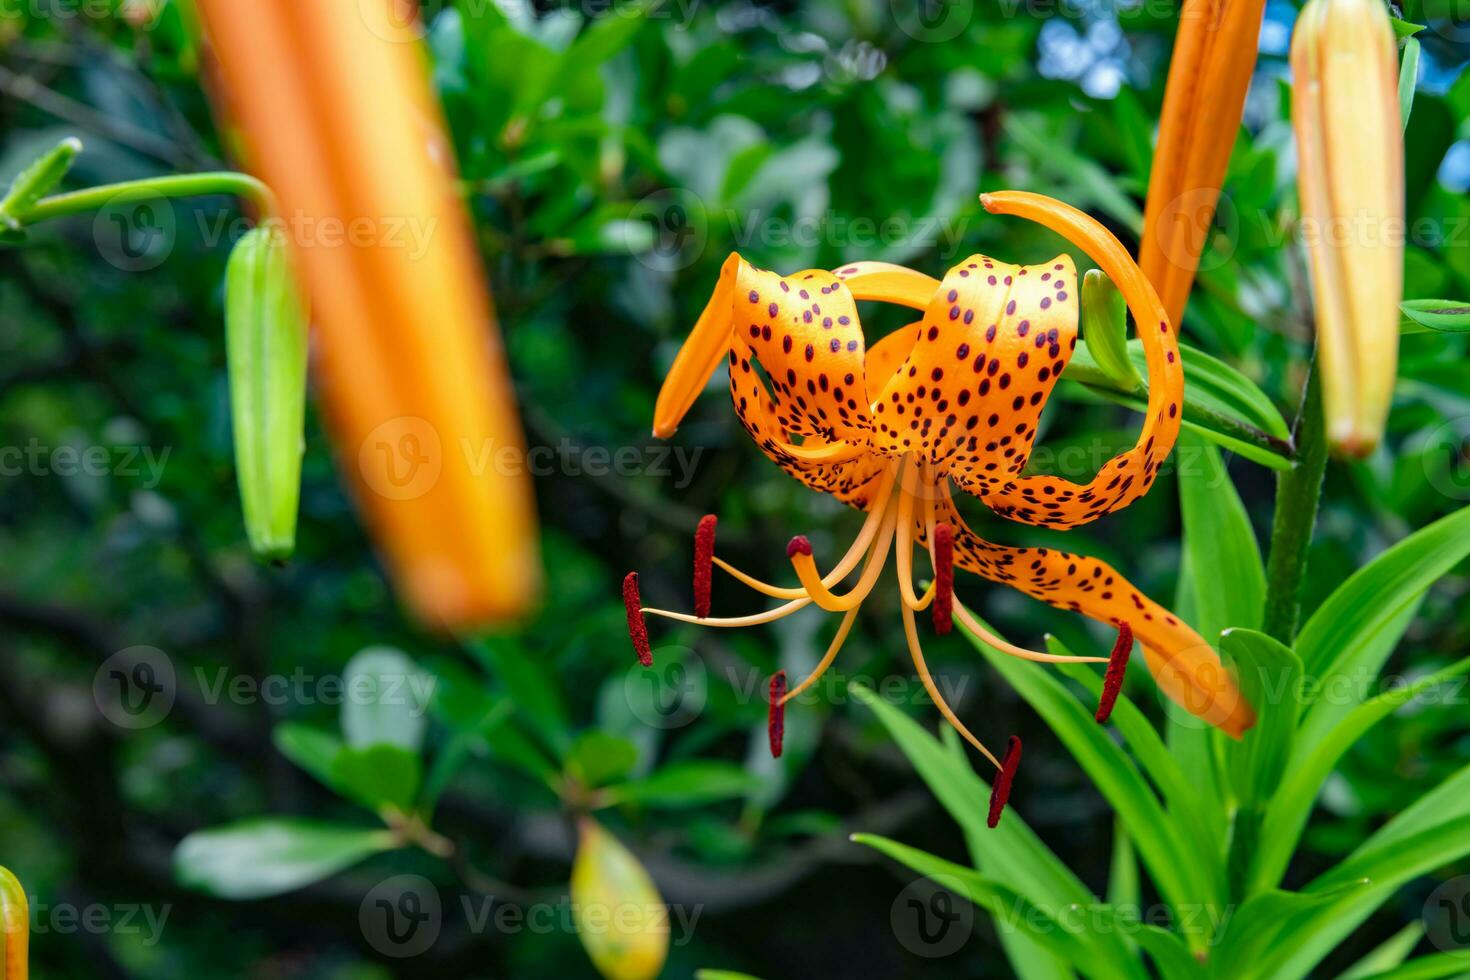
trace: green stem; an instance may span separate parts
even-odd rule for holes
[[[221,171],[192,174],[164,176],[99,186],[46,197],[17,217],[20,223],[28,225],[51,219],[97,210],[105,206],[157,198],[175,198],[219,194],[231,194],[253,202],[262,216],[276,213],[273,196],[265,184],[251,176],[237,172]]]
[[[1279,474],[1267,572],[1267,589],[1263,619],[1263,631],[1289,647],[1294,642],[1300,610],[1300,593],[1310,543],[1315,525],[1328,453],[1319,381],[1314,368],[1309,375],[1295,429],[1296,465],[1289,471]]]

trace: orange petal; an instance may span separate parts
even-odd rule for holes
[[[524,469],[479,465],[487,447],[517,449],[524,443],[472,229],[454,186],[452,155],[430,87],[415,24],[386,17],[386,3],[353,5],[275,1],[201,0],[197,7],[218,63],[224,109],[239,123],[249,146],[252,168],[275,192],[314,316],[316,386],[340,458],[356,483],[356,500],[409,605],[427,622],[460,627],[515,616],[533,604],[539,585],[534,506]]]
[[[999,513],[1017,521],[1043,526],[1070,527],[1126,506],[1147,492],[1178,436],[1184,379],[1175,334],[1154,290],[1117,239],[1107,229],[1081,211],[1044,196],[1019,191],[982,195],[982,203],[993,213],[1018,215],[1046,226],[1079,246],[1120,289],[1134,317],[1148,365],[1149,395],[1144,424],[1134,447],[1105,464],[1093,480],[1084,486],[1051,476],[1023,477],[985,492],[986,502]]]
[[[724,263],[714,292],[675,359],[661,388],[655,406],[653,432],[658,439],[670,437],[708,382],[731,344],[732,302],[736,280],[745,263],[737,253],[731,253]]]
[[[890,453],[917,452],[978,495],[1003,487],[1022,469],[1029,454],[1040,412],[1075,343],[1078,299],[1075,270],[1065,255],[1043,265],[1020,267],[976,255],[952,268],[934,294],[913,336],[912,349],[875,401],[873,444]]]
[[[1171,61],[1145,209],[1145,222],[1138,265],[1159,291],[1170,323],[1180,323],[1238,133],[1257,52],[1265,0],[1185,0]]]
[[[1126,624],[1144,647],[1146,661],[1160,689],[1180,706],[1237,739],[1255,723],[1255,714],[1214,650],[1188,625],[1144,595],[1109,565],[1096,559],[1047,548],[1022,548],[997,545],[984,540],[963,524],[951,502],[940,499],[940,518],[955,524],[954,553],[956,565],[996,582],[1002,583],[1059,608],[1072,610],[1115,627]]]

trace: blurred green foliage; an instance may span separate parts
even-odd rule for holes
[[[832,680],[789,708],[785,756],[773,763],[765,751],[763,680],[777,667],[804,675],[833,628],[819,616],[723,635],[655,624],[656,678],[632,668],[616,582],[636,566],[650,603],[685,608],[694,522],[718,511],[722,552],[769,579],[784,574],[783,542],[800,531],[829,554],[855,516],[797,486],[752,449],[718,388],[697,404],[670,448],[647,435],[657,386],[730,250],[782,272],[864,258],[903,262],[936,275],[972,251],[1037,262],[1063,246],[1046,232],[981,212],[980,190],[1037,189],[1095,213],[1133,246],[1176,14],[1161,4],[890,4],[882,0],[564,5],[464,0],[426,4],[430,61],[450,124],[532,443],[550,589],[544,613],[516,629],[456,641],[422,634],[400,615],[335,475],[329,443],[310,418],[296,555],[281,567],[251,560],[236,499],[222,325],[228,247],[251,226],[227,197],[123,208],[34,228],[24,246],[0,253],[0,660],[0,860],[22,876],[39,907],[170,910],[163,930],[37,931],[37,976],[592,976],[572,929],[471,928],[486,895],[526,909],[563,904],[575,838],[568,811],[588,807],[644,860],[668,903],[700,913],[694,931],[674,931],[668,976],[715,964],[761,975],[1011,976],[996,933],[978,917],[969,943],[939,959],[905,946],[889,917],[912,877],[844,839],[851,830],[887,835],[963,861],[966,842],[847,683],[858,680],[929,725],[935,716],[906,665],[893,597],[874,594]],[[235,141],[211,122],[191,12],[179,0],[33,0],[0,8],[0,177],[7,179],[67,135],[84,140],[64,188],[221,167]],[[1269,5],[1260,62],[1214,235],[1184,327],[1185,340],[1250,379],[1288,420],[1296,413],[1310,349],[1309,306],[1292,228],[1295,190],[1284,58],[1294,7]],[[1308,568],[1305,615],[1377,553],[1470,500],[1470,368],[1463,335],[1406,334],[1390,443],[1363,465],[1332,465]],[[1419,82],[1406,134],[1410,227],[1405,297],[1457,301],[1470,297],[1470,51],[1452,30],[1423,32]],[[1042,719],[958,636],[928,644],[931,663],[959,689],[962,716],[1027,739],[1019,812],[1078,878],[1099,891],[1115,861],[1111,806]],[[1461,766],[1468,745],[1463,711],[1409,707],[1365,736],[1330,778],[1287,884],[1304,884]],[[1115,562],[1155,596],[1222,574],[1203,550],[1182,548],[1175,465],[1198,464],[1181,450],[1152,494],[1125,512],[1067,536],[1068,546]],[[267,901],[236,904],[200,895],[212,879],[179,840],[245,820],[252,833],[308,831],[278,853],[348,870]],[[1459,658],[1470,626],[1463,566],[1453,568],[1410,608],[1385,673],[1415,678]],[[428,878],[448,910],[441,940],[413,960],[385,955],[358,917],[376,888],[399,874]],[[1104,460],[1131,437],[1129,411],[1069,385],[1045,416],[1038,464]],[[99,711],[118,652],[156,647],[177,675],[177,698],[162,723],[128,731]],[[1013,639],[1051,633],[1072,650],[1106,644],[1087,624],[1009,592],[962,581],[960,596]],[[432,677],[432,694],[412,720],[342,710],[323,685],[364,671],[364,656],[380,675]],[[1446,867],[1414,879],[1327,962],[1344,968],[1413,919]],[[1273,474],[1238,459],[1234,536],[1270,528]],[[1056,535],[976,520],[1005,543],[1055,541]],[[715,608],[733,615],[759,608],[720,579]],[[384,846],[383,813],[396,831],[454,856]],[[1448,13],[1429,0],[1405,5],[1405,20],[1442,25]],[[223,876],[278,873],[248,847]],[[1247,626],[1200,594],[1180,612]],[[903,320],[864,308],[869,343]],[[1131,690],[1145,714],[1162,714],[1138,678]]]

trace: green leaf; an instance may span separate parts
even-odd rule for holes
[[[1408,924],[1361,959],[1346,971],[1338,976],[1337,980],[1361,980],[1400,966],[1425,935],[1423,922],[1416,921]]]
[[[1050,673],[996,650],[961,626],[966,637],[1045,720],[1110,803],[1137,846],[1140,857],[1167,903],[1177,907],[1199,901],[1201,896],[1216,893],[1219,885],[1210,881],[1214,871],[1184,843],[1177,823],[1168,819],[1154,793],[1133,762],[1109,736],[1106,728],[1096,723],[1091,712]]]
[[[564,758],[571,746],[572,738],[569,717],[559,689],[552,676],[549,666],[541,659],[533,656],[518,644],[482,639],[471,644],[471,650],[483,659],[504,687],[506,694],[514,705],[516,714],[541,736],[559,758]]]
[[[1470,554],[1470,506],[1423,528],[1389,549],[1350,577],[1327,598],[1301,630],[1295,647],[1308,676],[1316,679],[1318,688],[1338,692],[1341,696],[1319,699],[1308,708],[1298,740],[1308,748],[1312,747],[1361,700],[1360,694],[1398,644],[1424,592]]]
[[[1459,333],[1470,332],[1470,302],[1442,299],[1417,299],[1400,302],[1400,308],[1408,320],[1402,328],[1403,333],[1422,333],[1426,332]]]
[[[638,763],[638,748],[627,739],[603,731],[595,730],[582,734],[573,745],[567,759],[567,770],[587,788],[595,788],[627,776]]]
[[[289,722],[277,725],[272,733],[273,743],[281,754],[330,789],[336,790],[332,777],[332,767],[339,754],[345,750],[345,744],[334,735],[303,724]]]
[[[1436,686],[1470,671],[1470,656],[1445,669],[1423,678],[1411,685],[1395,688],[1358,705],[1314,743],[1307,743],[1299,736],[1285,776],[1271,799],[1254,857],[1251,880],[1253,889],[1270,887],[1281,879],[1305,825],[1316,797],[1326,779],[1341,758],[1368,730],[1398,709]]]
[[[989,788],[970,766],[957,741],[953,750],[945,747],[915,721],[856,682],[848,686],[853,699],[872,710],[940,803],[965,832],[979,872],[1035,902],[1091,907],[1098,900],[1060,859],[1036,837],[1012,805],[996,828],[986,828]],[[1115,975],[1136,974],[1141,966],[1117,933],[1090,933],[1098,956]]]
[[[250,899],[272,896],[302,888],[396,846],[392,832],[381,829],[366,829],[286,818],[260,818],[189,834],[176,848],[173,859],[175,878],[181,885],[225,899]]]
[[[1417,24],[1394,17],[1390,17],[1389,19],[1396,36],[1401,38],[1410,37],[1426,29],[1426,25]]]
[[[336,757],[331,770],[332,785],[344,796],[375,812],[390,808],[406,814],[413,807],[422,777],[422,764],[418,755],[399,746],[381,743],[361,749],[347,747]]]
[[[1063,907],[1038,905],[1013,890],[970,869],[915,848],[876,835],[859,833],[850,837],[854,842],[868,846],[921,874],[937,884],[955,892],[992,915],[1001,934],[1020,930],[1038,945],[1061,957],[1076,968],[1090,976],[1106,976],[1085,939],[1087,931],[1058,922],[1055,916]]]
[[[1470,952],[1457,952],[1433,954],[1415,959],[1387,971],[1364,975],[1354,980],[1444,980],[1464,978],[1470,971]]]
[[[1187,345],[1179,345],[1185,373],[1184,428],[1199,433],[1220,446],[1273,469],[1290,469],[1292,454],[1288,427],[1270,399],[1252,382],[1226,363]],[[1080,383],[1100,396],[1141,412],[1146,410],[1147,364],[1141,341],[1134,339],[1128,342],[1128,355],[1144,379],[1144,391],[1121,390],[1110,374],[1103,369],[1085,341],[1080,340],[1062,378]]]
[[[1222,636],[1221,650],[1233,663],[1243,695],[1256,710],[1257,722],[1240,740],[1227,746],[1232,782],[1241,808],[1253,807],[1258,801],[1266,801],[1279,785],[1289,758],[1300,712],[1301,660],[1294,652],[1271,637],[1253,630],[1231,629]]]
[[[1409,123],[1417,82],[1421,48],[1421,44],[1417,39],[1410,37],[1404,42],[1398,86],[1399,101],[1403,128],[1406,130]]]
[[[80,140],[68,136],[24,169],[12,181],[4,197],[0,199],[0,232],[17,232],[22,229],[28,212],[39,200],[53,189],[65,175],[82,147]]]
[[[359,652],[348,663],[344,672],[345,695],[340,720],[346,745],[355,748],[365,748],[379,744],[396,745],[415,753],[421,749],[427,722],[426,715],[432,683],[429,676],[401,651],[387,647],[370,647]]]
[[[1184,530],[1184,544],[1190,568],[1195,572],[1194,624],[1205,638],[1213,638],[1230,627],[1256,628],[1260,625],[1265,593],[1265,574],[1259,547],[1247,513],[1217,449],[1195,433],[1181,432],[1176,453],[1181,511]]]
[[[1081,337],[1100,369],[1106,373],[1119,391],[1134,392],[1143,387],[1143,380],[1136,366],[1127,354],[1127,309],[1121,293],[1101,270],[1091,269],[1084,274],[1081,295]]]
[[[1210,976],[1219,980],[1250,980],[1290,976],[1286,973],[1272,971],[1300,939],[1295,930],[1299,924],[1317,910],[1334,902],[1346,892],[1363,892],[1367,882],[1357,881],[1318,893],[1299,893],[1273,890],[1252,896],[1232,916],[1224,937],[1209,959]]]
[[[742,766],[713,759],[668,764],[642,779],[609,787],[604,792],[609,805],[633,803],[660,808],[679,808],[699,806],[711,802],[743,796],[757,786],[757,781]]]

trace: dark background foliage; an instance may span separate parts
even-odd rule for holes
[[[236,502],[221,329],[221,280],[230,242],[248,225],[225,197],[178,203],[161,251],[130,264],[108,217],[59,221],[0,254],[0,446],[9,448],[0,491],[0,855],[45,906],[169,908],[161,942],[119,929],[44,932],[34,939],[37,976],[306,977],[592,975],[574,933],[455,929],[422,959],[402,964],[375,953],[358,926],[363,893],[403,870],[430,876],[447,899],[558,902],[573,843],[563,802],[491,746],[456,771],[435,825],[465,853],[455,864],[397,853],[277,900],[228,904],[179,887],[170,868],[172,847],[186,832],[261,813],[362,819],[275,752],[270,733],[284,720],[335,727],[335,709],[306,698],[209,703],[218,677],[333,676],[364,646],[395,645],[435,671],[514,702],[515,725],[548,745],[594,729],[637,746],[640,764],[699,757],[747,766],[762,788],[743,798],[674,810],[610,810],[605,819],[646,861],[669,901],[701,909],[693,940],[672,950],[669,976],[718,965],[766,976],[1010,976],[985,918],[961,952],[932,961],[904,948],[889,913],[911,876],[845,840],[847,830],[886,832],[958,858],[963,841],[866,712],[846,702],[845,680],[883,682],[927,722],[936,716],[910,676],[892,596],[874,595],[826,693],[791,708],[792,750],[779,768],[763,758],[765,675],[812,662],[833,628],[817,616],[786,627],[718,634],[653,625],[661,659],[686,647],[707,675],[707,704],[693,723],[663,732],[640,722],[623,695],[630,662],[616,585],[627,568],[640,568],[647,601],[685,609],[694,521],[719,512],[722,551],[759,574],[781,576],[784,541],[801,531],[829,555],[853,532],[855,517],[790,481],[751,447],[718,391],[697,403],[666,456],[648,431],[658,382],[732,249],[782,272],[875,257],[937,273],[975,251],[1031,263],[1061,248],[1049,234],[979,211],[979,190],[1037,189],[1092,211],[1134,247],[1176,13],[1165,4],[909,5],[869,0],[777,4],[670,2],[579,47],[585,23],[621,17],[616,11],[467,1],[428,4],[429,43],[533,446],[548,447],[536,479],[549,586],[543,613],[522,627],[460,642],[422,633],[400,613],[340,485],[325,435],[309,420],[298,553],[280,567],[250,559]],[[86,142],[68,187],[218,166],[234,159],[232,135],[212,123],[187,6],[37,0],[0,9],[0,176],[68,134]],[[1283,82],[1293,5],[1271,2],[1247,118],[1184,337],[1252,376],[1289,418],[1297,403],[1310,339],[1298,253],[1289,235],[1295,173]],[[1470,377],[1462,339],[1407,337],[1389,445],[1363,465],[1332,465],[1308,574],[1308,607],[1385,545],[1464,503],[1463,458]],[[1470,296],[1470,93],[1464,44],[1426,33],[1425,63],[1408,135],[1409,217],[1427,220],[1408,252],[1408,297]],[[1106,805],[1044,726],[958,638],[927,641],[936,669],[962,688],[961,713],[992,738],[1023,734],[1028,758],[1016,791],[1027,820],[1090,885],[1105,879],[1113,823]],[[1462,712],[1431,712],[1375,732],[1331,783],[1299,870],[1321,866],[1459,764],[1468,750]],[[1179,577],[1177,497],[1168,478],[1131,510],[1070,534],[1067,546],[1111,560],[1164,602]],[[135,644],[163,649],[179,672],[179,700],[163,724],[128,733],[97,712],[92,682],[105,658]],[[1412,675],[1461,651],[1469,627],[1463,575],[1438,585],[1389,671]],[[1100,462],[1129,436],[1130,414],[1068,390],[1047,413],[1042,441]],[[1028,643],[1051,631],[1081,649],[1109,642],[1081,621],[975,580],[960,595],[1011,636]],[[1272,475],[1242,460],[1231,471],[1262,536],[1271,515]],[[1429,880],[1374,919],[1343,963],[1418,915]],[[720,578],[715,608],[734,615],[760,606]],[[66,450],[103,449],[103,472],[68,473]],[[1055,537],[986,520],[966,514],[1007,543]],[[903,321],[865,307],[869,343]],[[637,463],[619,468],[597,453],[629,447]],[[438,718],[429,737],[442,748],[454,726]]]

